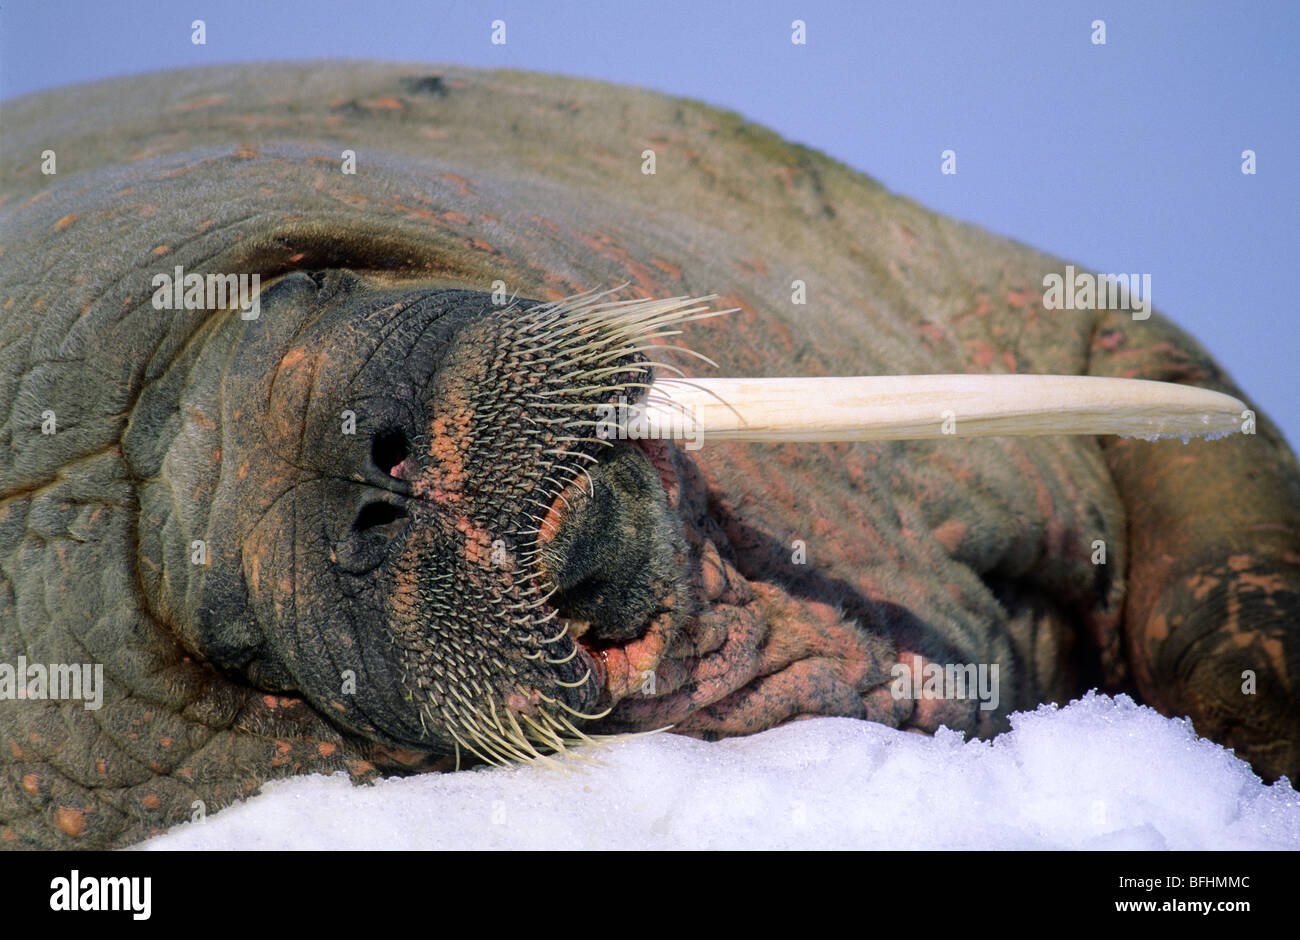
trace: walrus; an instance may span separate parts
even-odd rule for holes
[[[521,72],[337,62],[173,71],[38,93],[5,103],[0,252],[0,663],[10,666],[11,694],[0,696],[0,844],[12,847],[120,847],[248,796],[273,777],[340,770],[355,779],[548,757],[594,735],[664,729],[712,739],[815,715],[852,716],[907,730],[997,734],[1012,711],[1098,689],[1128,692],[1234,750],[1268,780],[1300,771],[1300,468],[1280,433],[1200,346],[1167,318],[1119,308],[1048,309],[1043,286],[1065,263],[896,197],[865,176],[722,110],[635,89]],[[1244,401],[1252,432],[1216,441],[1143,440],[1099,433],[985,437],[937,432],[924,440],[718,440],[637,436],[608,412],[645,406],[662,382],[726,378],[946,375],[1012,377],[1034,374],[1181,383]],[[997,697],[923,693],[922,676],[996,665]],[[80,698],[48,694],[31,676],[86,679]]]

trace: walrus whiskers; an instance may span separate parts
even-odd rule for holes
[[[550,665],[562,665],[568,663],[578,655],[578,647],[575,645],[568,655],[562,658],[556,659],[544,659],[543,661]]]
[[[580,720],[591,721],[596,721],[607,716],[611,712],[612,708],[607,708],[595,713],[585,713],[576,710],[564,702],[541,693],[541,699],[545,704],[557,706]]]
[[[558,679],[552,680],[558,685],[565,688],[578,688],[585,684],[591,677],[591,671],[589,668],[584,671],[584,675],[579,679],[572,682],[567,682]]]
[[[536,722],[528,714],[522,714],[523,721],[532,728],[537,736],[555,750],[560,751],[565,749],[565,744],[562,738],[552,730]]]
[[[564,620],[561,631],[554,637],[546,639],[542,639],[540,642],[544,645],[549,645],[558,642],[568,635],[569,629],[569,623]]]

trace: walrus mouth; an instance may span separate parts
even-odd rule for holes
[[[581,478],[557,496],[539,529],[545,576],[556,589],[550,600],[564,629],[589,661],[605,707],[625,692],[629,677],[639,683],[641,674],[652,671],[671,642],[677,627],[685,550],[671,495],[678,485],[663,441],[648,440],[613,443]]]

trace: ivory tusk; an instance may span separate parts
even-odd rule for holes
[[[740,441],[867,441],[961,437],[1111,434],[1146,438],[1202,436],[1219,437],[1241,430],[1247,407],[1232,396],[1200,388],[1170,383],[1107,377],[1021,374],[997,375],[956,374],[840,377],[657,379],[643,407],[642,426],[628,436]]]

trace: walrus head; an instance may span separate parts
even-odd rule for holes
[[[361,782],[398,767],[452,766],[459,755],[501,761],[559,747],[576,734],[665,727],[702,737],[747,734],[816,714],[863,718],[910,730],[995,734],[1012,710],[1132,681],[1145,700],[1249,756],[1262,772],[1295,774],[1296,463],[1275,427],[1212,449],[1086,440],[894,442],[900,438],[1024,433],[1155,434],[1256,429],[1245,403],[1190,386],[1236,392],[1207,352],[1157,313],[1141,323],[1126,310],[1050,309],[1035,287],[1065,263],[930,213],[842,166],[733,115],[676,98],[557,77],[451,69],[425,82],[400,65],[331,62],[160,73],[6,102],[0,274],[0,661],[103,667],[102,709],[75,700],[0,703],[0,845],[119,845],[252,794],[270,778],[342,770]],[[672,383],[651,349],[692,304],[491,303],[495,283],[544,302],[628,281],[643,298],[717,290],[740,314],[690,332],[722,376]],[[157,278],[180,267],[212,279],[261,278],[258,320],[208,301],[158,306]],[[603,440],[594,425],[621,396],[664,418],[697,411],[698,453],[663,440]],[[919,675],[937,665],[1001,665],[999,704],[889,688],[896,665]],[[58,151],[59,174],[38,173],[23,153]],[[1176,388],[1188,425],[1154,421]],[[658,174],[640,171],[646,145],[660,153]],[[768,447],[726,441],[837,442]]]
[[[339,725],[396,754],[472,756],[491,762],[527,759],[584,737],[582,723],[602,717],[647,681],[704,602],[700,559],[683,530],[677,457],[662,440],[611,440],[622,426],[609,417],[644,406],[654,382],[661,339],[683,321],[717,314],[688,298],[611,302],[591,293],[542,304],[333,268],[284,274],[262,292],[260,319],[217,318],[210,334],[181,357],[160,388],[185,377],[181,416],[158,477],[142,485],[142,505],[167,523],[141,532],[142,557],[164,559],[152,597],[191,653],[266,690],[296,692]],[[794,410],[771,400],[771,379],[754,391],[700,379],[644,411],[666,426],[676,403],[709,415],[709,396],[750,400],[715,402],[708,429],[719,436],[760,440],[934,434],[895,418],[875,432],[852,393],[869,380],[814,380],[823,408]],[[1041,411],[1076,407],[1097,422],[1078,385],[1105,381],[1111,415],[1124,381],[1072,377],[1058,399],[1037,376],[904,378],[925,415],[961,392],[960,380],[982,383],[970,396],[996,402],[1000,380],[1029,434],[1072,428],[1025,421],[1021,379],[1035,382]],[[998,414],[982,416],[963,406],[965,433],[1016,433]],[[783,617],[784,598],[750,599],[760,632]],[[1211,393],[1174,388],[1199,415]],[[152,427],[146,391],[136,428]]]
[[[259,322],[230,317],[185,369],[191,377],[220,376],[221,388],[193,388],[159,480],[145,486],[144,501],[169,500],[168,488],[194,494],[161,531],[145,533],[147,555],[164,558],[162,612],[192,652],[269,690],[294,690],[343,727],[391,747],[499,761],[529,757],[580,736],[578,724],[612,705],[604,661],[613,650],[635,644],[650,669],[689,611],[685,545],[650,446],[609,438],[607,414],[645,399],[655,366],[646,355],[665,327],[702,313],[700,305],[684,300],[608,303],[595,296],[495,304],[490,294],[402,284],[335,270],[285,275],[263,291]],[[192,546],[207,556],[195,567]]]

